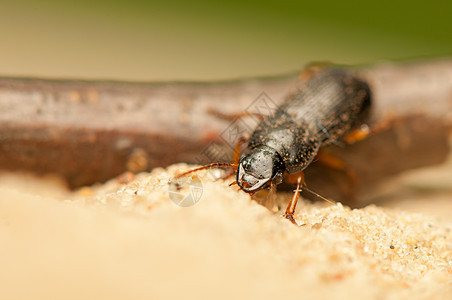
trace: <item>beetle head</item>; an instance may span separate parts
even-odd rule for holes
[[[281,183],[284,169],[284,164],[279,154],[272,148],[262,145],[255,148],[248,154],[242,157],[239,164],[237,174],[237,183],[243,191],[250,193],[256,192],[269,186],[271,182],[277,184]]]

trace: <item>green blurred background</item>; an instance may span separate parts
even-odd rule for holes
[[[8,76],[30,76],[140,80],[208,80],[283,73],[299,69],[305,64],[312,61],[327,61],[349,64],[365,64],[383,60],[404,60],[452,56],[452,1],[348,1],[229,1],[224,3],[195,0],[186,1],[167,1],[160,3],[136,0],[122,1],[94,1],[82,0],[69,2],[48,0],[17,0],[4,2],[0,6],[0,74]]]

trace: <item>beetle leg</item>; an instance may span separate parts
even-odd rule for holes
[[[348,173],[348,169],[345,162],[340,158],[327,152],[320,150],[316,157],[316,161],[317,161],[322,164],[336,170],[343,171],[347,173]]]
[[[282,216],[284,217],[290,221],[295,225],[298,225],[293,216],[296,208],[301,190],[300,188],[303,176],[299,176],[298,179],[297,183],[297,187],[291,200],[289,203],[284,215]]]
[[[258,118],[260,122],[264,119],[265,115],[253,112],[245,112],[229,114],[225,113],[213,108],[208,108],[207,112],[211,115],[217,117],[217,118],[229,121],[234,121],[238,119],[252,116]]]
[[[287,174],[287,172],[284,176],[284,181],[288,183],[295,184],[297,184],[300,177],[301,179],[301,185],[303,185],[304,181],[304,172],[302,171],[299,172],[294,174]]]
[[[303,82],[307,81],[312,77],[316,75],[325,69],[332,66],[332,64],[328,62],[324,61],[317,61],[319,62],[314,62],[310,63],[303,69],[298,78]]]
[[[360,128],[354,130],[344,137],[344,142],[349,143],[353,143],[361,140],[367,138],[370,134],[371,136],[371,131],[370,127],[366,124],[364,124],[360,126]]]
[[[392,118],[388,118],[388,119],[370,127],[370,126],[366,124],[362,124],[358,129],[353,130],[344,137],[343,141],[347,143],[354,143],[361,140],[366,138],[371,135],[389,128],[392,122]]]
[[[346,176],[348,180],[350,189],[348,193],[347,193],[350,199],[350,202],[354,203],[356,199],[354,198],[356,197],[355,193],[358,181],[358,177],[355,171],[347,165],[345,161],[340,158],[333,155],[327,152],[323,151],[319,151],[317,155],[317,161],[325,166],[337,171],[343,172]]]

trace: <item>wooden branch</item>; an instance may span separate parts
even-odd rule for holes
[[[141,83],[55,80],[15,78],[0,78],[0,168],[7,170],[25,170],[39,174],[54,173],[65,177],[72,188],[107,180],[127,170],[137,172],[178,162],[205,163],[227,157],[232,151],[236,130],[251,130],[256,121],[251,117],[232,123],[208,112],[213,109],[228,115],[260,111],[265,101],[271,108],[280,102],[297,81],[297,73],[284,76],[209,83]],[[311,187],[322,194],[338,200],[350,199],[350,195],[363,195],[377,183],[409,169],[441,163],[446,159],[450,151],[448,140],[452,118],[452,59],[402,64],[384,64],[358,69],[357,72],[369,82],[374,96],[372,119],[373,124],[390,120],[391,126],[369,138],[343,148],[335,146],[325,150],[341,158],[354,170],[359,180],[354,186],[347,182],[345,175],[316,164],[307,170],[307,180]]]

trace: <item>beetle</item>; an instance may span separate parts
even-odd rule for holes
[[[260,190],[273,187],[282,182],[283,174],[300,174],[295,195],[286,211],[285,216],[294,223],[293,215],[298,197],[299,187],[303,177],[302,172],[316,157],[321,147],[334,143],[340,143],[368,120],[371,104],[371,91],[369,85],[351,70],[335,68],[324,68],[315,72],[293,92],[289,94],[272,115],[263,118],[250,136],[245,152],[240,158],[237,164],[228,164],[216,163],[189,171],[176,176],[180,177],[192,172],[208,168],[226,166],[237,168],[236,177],[236,182],[241,189],[248,193],[254,193]]]

